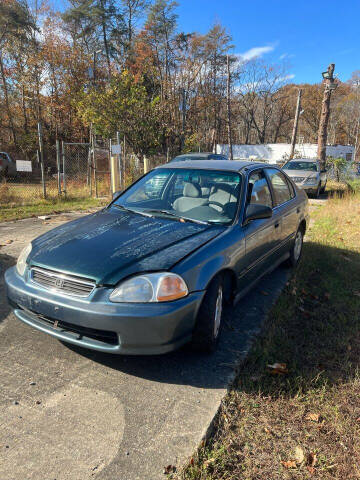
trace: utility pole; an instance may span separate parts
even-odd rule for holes
[[[291,146],[289,158],[292,159],[294,155],[295,148],[297,135],[298,125],[301,107],[301,101],[302,91],[300,88],[298,91],[298,95],[296,109],[293,128],[292,135]]]
[[[327,134],[327,130],[328,122],[330,114],[330,109],[331,93],[336,87],[334,79],[334,74],[335,64],[330,64],[328,67],[326,72],[321,72],[324,80],[325,86],[322,104],[318,135],[318,157],[320,161],[320,166],[321,170],[325,170],[326,164],[326,152]]]
[[[229,160],[233,160],[232,140],[231,129],[231,81],[230,70],[229,59],[229,55],[227,55],[227,106],[228,126],[228,138],[229,156]]]

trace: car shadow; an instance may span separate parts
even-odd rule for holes
[[[290,281],[288,294],[282,297],[282,302],[266,320],[263,327],[263,334],[258,337],[254,350],[257,356],[251,355],[242,367],[241,380],[234,385],[235,390],[242,391],[256,396],[260,394],[272,399],[280,398],[290,398],[308,390],[321,391],[326,386],[345,384],[358,377],[360,366],[360,255],[356,251],[307,242],[304,246],[304,257],[299,267],[302,271],[296,274]],[[289,373],[285,375],[269,375],[267,365],[275,362],[285,363]],[[297,282],[297,277],[302,277],[305,281]]]
[[[195,353],[188,345],[175,352],[163,355],[153,356],[130,356],[114,355],[88,350],[72,345],[63,343],[66,347],[95,362],[130,375],[162,383],[183,384],[193,385],[203,388],[226,388],[234,374],[236,366],[249,348],[253,338],[259,332],[266,314],[284,287],[289,276],[289,270],[281,266],[270,274],[263,277],[256,287],[234,307],[226,307],[222,332],[217,350],[211,355]]]
[[[4,301],[0,301],[0,325],[9,314],[11,310],[6,299],[4,276],[5,270],[16,263],[15,259],[9,255],[0,253],[0,299],[4,299]]]

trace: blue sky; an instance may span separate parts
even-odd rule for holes
[[[353,71],[360,69],[360,0],[311,0],[298,1],[272,0],[178,0],[179,30],[204,33],[216,22],[222,23],[233,37],[234,53],[248,53],[248,56],[259,54],[268,62],[278,62],[285,59],[294,82],[299,83],[305,82],[314,83],[321,80],[321,71],[325,70],[329,63],[336,63],[335,72],[343,82],[348,79]],[[51,0],[54,5],[63,7],[67,0]]]

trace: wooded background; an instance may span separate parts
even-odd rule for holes
[[[54,146],[56,141],[89,142],[91,124],[96,134],[111,139],[117,131],[140,161],[146,155],[161,155],[169,158],[182,151],[211,151],[216,143],[227,143],[228,136],[227,85],[227,54],[230,59],[230,104],[232,141],[237,144],[290,142],[298,90],[302,89],[302,112],[298,134],[307,142],[317,142],[323,87],[322,83],[297,85],[289,82],[289,64],[268,64],[258,57],[247,61],[233,54],[231,35],[221,24],[216,24],[205,34],[178,31],[176,1],[166,0],[70,0],[71,7],[63,13],[52,10],[46,3],[31,5],[25,0],[0,0],[0,150],[13,154],[14,158],[34,160],[38,146],[37,123],[42,122],[45,144]],[[360,71],[354,71],[351,79],[340,81],[332,97],[332,109],[327,142],[359,145],[360,95]],[[319,64],[319,80],[324,66]]]

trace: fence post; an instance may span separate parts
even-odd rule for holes
[[[61,196],[61,168],[60,149],[60,143],[58,139],[56,141],[56,153],[57,169],[57,173],[58,191],[58,195]]]
[[[95,151],[95,147],[94,134],[92,138],[93,148],[93,162],[94,178],[95,194],[95,198],[98,198],[98,189],[97,180],[96,163]]]
[[[62,148],[62,152],[63,170],[63,191],[65,198],[66,196],[66,177],[65,166],[66,162],[65,155],[65,145],[63,140],[61,144]]]
[[[126,173],[127,169],[126,152],[126,138],[124,134],[123,147],[123,153],[122,155],[123,167],[124,165],[123,170],[124,173],[123,178],[123,187],[125,190],[126,182]]]
[[[123,186],[124,182],[123,167],[122,157],[122,153],[118,153],[117,156],[118,161],[119,181],[119,188],[121,189],[125,188]],[[118,131],[116,133],[117,145],[119,145],[119,147],[121,150],[120,134]]]
[[[42,185],[43,193],[43,198],[45,199],[47,198],[46,191],[45,175],[44,168],[44,159],[43,142],[42,127],[41,122],[38,122],[38,131],[39,149],[37,152],[37,157],[40,162],[41,170]]]
[[[90,127],[89,143],[88,158],[87,177],[87,183],[89,187],[89,192],[90,198],[92,195],[92,159],[91,154],[92,156],[92,137],[93,127],[91,122]]]
[[[111,164],[110,162],[111,170],[111,193],[113,194],[118,191],[121,187],[120,186],[119,165],[116,157],[115,156],[111,156]]]
[[[149,162],[148,158],[144,155],[144,174],[146,174],[149,170]]]
[[[109,142],[109,160],[110,178],[110,196],[112,195],[113,191],[113,172],[114,174],[112,167],[112,140],[110,137]]]

